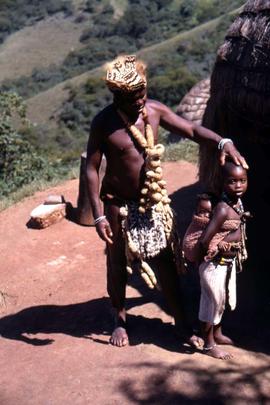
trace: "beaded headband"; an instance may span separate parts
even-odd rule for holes
[[[137,61],[135,55],[127,55],[125,56],[121,56],[109,64],[107,66],[106,83],[108,87],[111,91],[119,91],[129,92],[138,90],[146,87],[146,81],[145,72],[146,66],[141,61]]]

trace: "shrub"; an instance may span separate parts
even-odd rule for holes
[[[0,95],[0,196],[5,196],[26,184],[27,184],[34,180],[46,167],[46,163],[44,159],[38,155],[33,146],[28,141],[24,140],[15,127],[13,119],[15,113],[21,121],[25,122],[26,107],[21,98],[14,93],[1,92]]]

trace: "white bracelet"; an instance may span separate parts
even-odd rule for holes
[[[232,139],[228,138],[222,138],[220,142],[218,144],[218,150],[223,150],[225,144],[228,143],[233,143]]]
[[[105,217],[107,216],[103,215],[101,216],[100,216],[94,220],[94,225],[98,225],[97,224],[107,218]]]

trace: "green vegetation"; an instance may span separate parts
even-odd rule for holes
[[[178,143],[171,143],[166,145],[165,153],[164,156],[164,160],[167,161],[175,161],[184,160],[192,163],[196,163],[198,158],[198,151],[199,153],[198,145],[193,142],[188,140],[185,140]]]
[[[20,97],[13,93],[1,93],[0,96],[0,184],[1,196],[4,196],[24,185],[33,181],[38,172],[43,170],[45,165],[44,160],[37,155],[31,144],[23,139],[14,127],[12,120],[12,117],[15,112],[22,122],[25,118],[25,106]]]
[[[183,39],[176,40],[172,39],[172,43],[168,43],[164,48],[160,49],[162,45],[157,45],[148,48],[144,48],[142,58],[148,62],[148,72],[149,80],[148,93],[149,97],[159,100],[172,108],[176,106],[189,89],[197,82],[210,74],[215,58],[217,47],[222,41],[226,29],[230,23],[231,17],[226,16],[221,19],[218,25],[209,26],[209,28],[203,32],[193,33],[189,36],[185,35]],[[76,142],[79,148],[84,146],[88,136],[90,123],[95,114],[107,104],[110,103],[112,98],[103,81],[99,77],[92,75],[83,86],[77,87],[70,86],[70,98],[64,103],[62,111],[59,116],[59,123],[60,128],[66,127],[68,132],[72,137],[72,133],[78,134],[76,137]]]
[[[53,65],[42,69],[34,69],[30,77],[21,77],[14,81],[7,80],[3,85],[3,89],[16,91],[22,96],[26,98],[30,97],[53,86],[58,83],[92,69],[112,59],[120,53],[136,53],[140,50],[151,45],[159,43],[198,25],[227,13],[242,4],[242,0],[184,0],[180,1],[166,0],[129,0],[128,4],[119,20],[114,18],[114,9],[108,1],[88,0],[85,4],[83,12],[78,19],[79,24],[82,18],[89,20],[89,28],[82,33],[81,40],[85,47],[69,54],[60,66]]]
[[[14,126],[14,112],[24,120],[25,108],[20,97],[27,98],[66,80],[97,68],[121,53],[135,53],[148,63],[149,97],[157,99],[174,108],[189,89],[199,80],[210,74],[215,58],[217,48],[222,41],[233,17],[227,13],[242,5],[242,0],[90,0],[84,2],[79,14],[73,14],[72,2],[59,0],[4,0],[1,4],[0,23],[3,18],[0,30],[0,42],[10,33],[47,16],[60,11],[72,16],[79,23],[83,20],[87,22],[89,28],[83,32],[81,38],[82,48],[72,50],[60,66],[52,65],[47,68],[33,70],[31,77],[20,77],[16,80],[3,82],[0,97],[0,197],[10,196],[15,199],[30,192],[33,179],[39,179],[39,184],[35,183],[35,187],[40,187],[50,181],[68,176],[78,164],[79,156],[86,146],[91,120],[97,112],[111,102],[112,97],[101,79],[101,70],[95,70],[81,86],[69,84],[69,97],[57,112],[53,126],[50,121],[42,125]],[[188,141],[177,144],[169,144],[165,159],[170,160],[184,159],[196,162],[198,147]],[[162,142],[166,143],[164,133]],[[19,95],[11,94],[15,90]]]
[[[71,14],[73,9],[71,0],[34,0],[36,1],[28,0],[1,0],[0,19],[0,44],[10,34],[28,25],[30,25],[39,20],[41,20],[50,15],[52,15],[58,12],[63,12],[67,15]]]
[[[9,93],[1,92],[0,95],[0,198],[6,197],[21,188],[39,178],[43,179],[43,181],[49,181],[56,177],[63,178],[67,173],[68,169],[65,165],[61,165],[60,160],[51,162],[45,155],[41,157],[40,149],[36,148],[22,136],[23,128],[21,125],[29,125],[26,119],[26,109],[25,104],[21,98],[14,93]]]

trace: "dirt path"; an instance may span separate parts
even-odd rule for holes
[[[131,346],[121,349],[115,348],[108,344],[110,330],[112,325],[105,283],[105,265],[104,246],[92,227],[82,227],[66,219],[44,230],[29,229],[26,225],[31,210],[39,204],[50,194],[63,194],[66,200],[76,206],[78,184],[76,180],[38,194],[0,213],[0,223],[1,239],[0,243],[1,265],[0,288],[7,294],[7,306],[2,311],[0,323],[1,343],[0,363],[1,367],[0,388],[0,405],[20,405],[135,404],[234,404],[239,403],[263,404],[270,403],[269,379],[270,375],[269,356],[255,344],[248,350],[238,347],[231,349],[235,359],[228,362],[217,361],[201,354],[190,351],[189,347],[180,345],[174,335],[170,317],[163,311],[164,303],[159,293],[147,290],[141,281],[134,277],[127,288]],[[192,206],[186,199],[196,188],[196,169],[194,165],[179,162],[165,164],[165,176],[168,180],[169,190],[177,207],[180,224],[184,224]],[[180,206],[179,201],[187,201]]]

